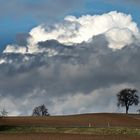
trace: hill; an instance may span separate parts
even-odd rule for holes
[[[82,114],[76,115],[60,116],[38,117],[8,117],[0,118],[0,140],[38,140],[42,139],[53,140],[107,140],[139,140],[140,138],[140,115],[133,114],[127,115],[123,114],[107,113],[96,113],[94,114]]]
[[[109,127],[107,126],[114,127],[140,127],[140,115],[136,114],[132,114],[128,115],[124,114],[108,113],[96,113],[94,114],[81,114],[77,115],[59,116],[40,117],[10,117],[0,118],[0,125],[11,126],[39,126],[58,127],[86,127],[90,125],[90,126],[95,127]]]

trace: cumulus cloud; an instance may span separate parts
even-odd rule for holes
[[[134,40],[133,34],[131,30],[125,28],[123,29],[117,29],[115,28],[110,30],[106,33],[106,37],[108,38],[109,43],[109,47],[115,49],[121,49],[127,45],[131,44],[135,41]]]
[[[133,22],[131,17],[132,16],[121,13],[113,12],[111,12],[106,14],[100,15],[92,15],[94,16],[88,15],[77,18],[73,16],[69,16],[65,18],[63,23],[57,24],[54,27],[51,31],[42,26],[39,26],[31,30],[30,34],[32,37],[31,44],[36,44],[37,42],[44,41],[52,39],[58,40],[61,43],[68,44],[81,43],[84,41],[88,41],[93,37],[101,34],[105,34],[110,44],[109,47],[116,49],[120,49],[126,45],[132,44],[133,40],[133,36],[138,37],[139,35],[139,31],[135,22]]]
[[[135,42],[140,37],[139,30],[136,23],[132,21],[132,17],[123,13],[119,13],[119,12],[114,11],[101,15],[92,15],[94,16],[88,15],[77,18],[74,16],[67,16],[62,23],[55,24],[53,27],[47,27],[43,25],[40,25],[32,29],[29,33],[31,37],[28,38],[28,42],[27,46],[28,50],[25,48],[19,46],[19,48],[12,46],[7,46],[5,50],[3,51],[6,53],[12,52],[27,53],[34,53],[46,51],[43,49],[38,49],[38,44],[39,42],[43,42],[49,40],[56,40],[61,43],[67,45],[72,45],[84,42],[89,42],[92,38],[101,34],[105,35],[106,39],[109,43],[109,47],[115,50],[120,49]]]
[[[16,110],[15,114],[31,114],[32,107],[43,103],[48,105],[49,111],[53,114],[66,114],[105,111],[111,112],[118,111],[123,111],[116,108],[116,94],[121,88],[130,87],[140,89],[140,78],[139,74],[140,68],[139,62],[140,58],[139,30],[135,22],[133,22],[131,16],[121,13],[111,12],[103,15],[88,16],[90,15],[84,16],[78,18],[71,16],[66,17],[64,21],[51,27],[39,26],[31,30],[26,46],[12,45],[7,46],[4,51],[0,56],[0,78],[2,79],[0,82],[0,95],[1,99],[0,106],[4,106],[6,103],[11,115],[15,113],[10,110]],[[131,112],[135,112],[135,108],[132,108]]]
[[[22,54],[26,53],[27,50],[25,46],[12,45],[8,45],[4,51],[2,52],[5,53],[24,53]]]

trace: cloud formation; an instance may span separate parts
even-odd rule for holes
[[[125,46],[131,44],[134,40],[134,38],[138,38],[139,34],[139,31],[137,26],[135,22],[133,22],[131,16],[126,14],[120,13],[114,11],[106,14],[100,15],[94,15],[92,16],[88,15],[77,18],[73,16],[69,16],[65,18],[63,23],[57,24],[56,24],[52,30],[50,30],[42,26],[39,26],[31,30],[30,35],[32,36],[31,43],[32,44],[36,44],[41,41],[44,41],[53,39],[57,40],[61,43],[68,45],[69,44],[82,43],[83,41],[87,42],[88,41],[93,37],[104,33],[109,43],[109,47],[115,49],[120,49]]]
[[[22,47],[12,46],[7,46],[4,52],[7,53],[13,52],[18,53],[34,53],[46,51],[43,48],[42,50],[38,48],[38,43],[41,42],[49,40],[56,40],[61,43],[67,45],[72,45],[84,42],[89,42],[92,38],[101,34],[105,35],[106,38],[109,43],[109,47],[115,50],[116,49],[120,49],[135,42],[139,39],[140,35],[139,30],[136,23],[132,21],[132,17],[123,13],[119,13],[115,11],[101,15],[92,15],[94,16],[88,15],[77,18],[74,16],[67,16],[64,20],[63,22],[56,24],[52,27],[47,27],[43,25],[40,25],[32,29],[29,33],[31,37],[28,39],[28,43],[26,47],[27,48]]]
[[[110,112],[118,111],[116,104],[116,94],[121,88],[130,87],[140,89],[140,78],[139,74],[140,68],[139,62],[140,58],[139,30],[135,22],[133,22],[131,16],[121,13],[112,12],[101,15],[96,15],[92,16],[88,15],[77,18],[72,16],[67,16],[62,23],[55,24],[53,27],[39,26],[32,29],[27,38],[26,46],[17,45],[8,45],[0,56],[0,78],[2,79],[0,82],[0,106],[9,109],[10,114],[31,114],[31,109],[35,106],[43,103],[48,105],[49,113],[56,114],[70,114],[74,113],[97,112],[107,111]],[[132,107],[132,112],[135,111]],[[15,109],[15,112],[11,111]]]

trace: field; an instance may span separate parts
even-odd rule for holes
[[[103,140],[107,139],[108,140],[139,140],[140,138],[140,115],[131,114],[131,115],[120,114],[102,113],[99,113],[95,114],[85,114],[81,115],[61,116],[39,117],[10,117],[0,118],[0,140],[41,140],[45,139],[50,140],[99,140]]]
[[[79,134],[77,135],[73,134],[75,135],[71,134],[46,134],[42,133],[44,134],[5,134],[7,135],[1,134],[0,136],[0,140],[139,140],[140,138],[140,137],[136,136],[116,136],[108,135],[106,136],[102,135],[104,136],[94,135],[79,135]]]

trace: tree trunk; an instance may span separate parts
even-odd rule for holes
[[[129,107],[127,105],[126,108],[126,114],[128,114]]]

